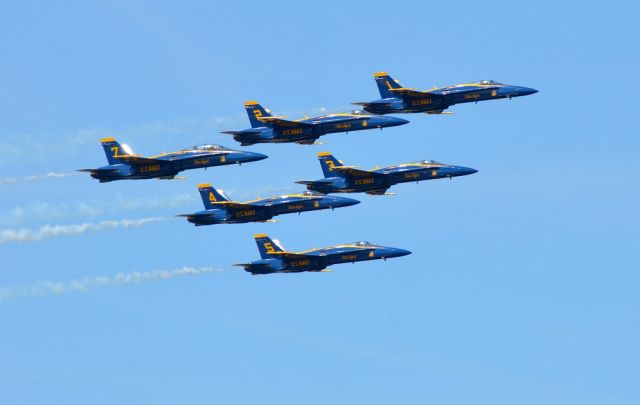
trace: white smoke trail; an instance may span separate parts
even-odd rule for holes
[[[195,190],[193,192],[171,196],[156,196],[134,197],[117,194],[108,200],[91,200],[62,203],[54,203],[43,201],[32,201],[21,206],[17,206],[4,212],[0,212],[0,225],[10,227],[20,227],[30,223],[58,221],[81,217],[86,219],[106,215],[117,215],[121,213],[130,211],[173,210],[185,207],[193,207],[193,211],[201,209],[200,197]],[[272,194],[285,193],[294,190],[293,186],[268,187],[236,189],[225,189],[226,193],[235,200],[241,200],[258,196],[267,197]],[[167,215],[172,213],[160,212],[152,215]]]
[[[124,228],[139,227],[147,224],[165,220],[166,218],[157,217],[155,218],[147,218],[131,220],[109,220],[92,223],[87,223],[71,225],[45,225],[38,229],[23,228],[19,229],[0,229],[0,244],[15,242],[33,242],[54,237],[76,235],[88,232],[94,232],[116,228]]]
[[[18,286],[9,286],[0,288],[0,302],[14,298],[64,294],[71,292],[85,292],[91,289],[103,287],[118,286],[137,284],[149,281],[167,280],[182,276],[195,275],[222,271],[222,269],[206,267],[197,268],[185,266],[179,269],[173,270],[157,270],[145,272],[118,273],[112,276],[89,276],[64,282],[60,281],[38,281],[30,285]]]
[[[0,178],[0,184],[14,184],[28,182],[34,182],[51,179],[55,179],[67,177],[79,174],[74,172],[68,173],[62,173],[50,172],[43,175],[32,175],[20,177],[8,177]]]
[[[193,142],[209,143],[213,140],[226,143],[231,138],[218,132],[220,131],[246,127],[247,119],[240,105],[237,114],[230,116],[220,116],[205,118],[178,118],[166,121],[150,122],[111,128],[101,127],[78,129],[62,133],[26,133],[3,136],[2,141],[3,158],[0,164],[11,164],[26,157],[33,161],[49,161],[53,159],[59,160],[66,157],[77,156],[99,147],[99,139],[116,134],[122,134],[122,141],[129,144],[144,143],[146,147],[154,147],[166,144],[170,141],[183,138],[185,133],[190,134],[189,138]],[[301,109],[276,111],[280,114],[290,115],[298,117],[305,115],[313,116],[326,114],[330,112],[340,112],[354,108],[349,106],[320,107]]]

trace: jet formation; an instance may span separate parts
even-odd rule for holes
[[[537,90],[526,87],[502,84],[491,80],[485,80],[420,91],[413,88],[406,88],[384,71],[373,74],[381,99],[352,103],[362,107],[361,111],[290,120],[283,116],[274,116],[256,101],[244,102],[251,129],[223,131],[243,146],[265,143],[295,143],[304,145],[319,144],[318,139],[327,134],[393,127],[407,124],[409,120],[385,115],[395,113],[451,114],[446,109],[457,104],[517,97],[535,94]],[[208,184],[197,185],[205,208],[194,213],[178,215],[196,226],[258,222],[275,222],[274,217],[285,214],[340,208],[360,204],[359,200],[329,195],[333,193],[366,193],[372,195],[387,195],[390,187],[400,183],[465,176],[476,173],[476,169],[428,160],[365,170],[345,165],[329,152],[317,153],[324,177],[313,181],[304,180],[295,182],[307,186],[307,191],[240,202],[229,199],[224,192]],[[265,154],[231,149],[215,144],[198,145],[183,150],[146,157],[134,153],[129,146],[111,137],[100,139],[109,165],[91,169],[79,169],[102,183],[120,180],[161,179],[177,179],[180,172],[187,170],[259,161],[267,158]],[[259,234],[254,236],[262,259],[237,265],[254,275],[280,273],[321,272],[332,271],[327,268],[335,264],[400,257],[410,254],[408,250],[378,245],[363,241],[298,252],[287,252],[278,241],[270,239],[266,234]]]

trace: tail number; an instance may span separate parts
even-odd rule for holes
[[[274,247],[273,246],[271,242],[265,242],[263,245],[266,251],[266,252],[271,254],[276,252]]]

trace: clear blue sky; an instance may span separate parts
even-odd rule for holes
[[[221,268],[225,271],[133,285],[95,287],[83,292],[18,296],[0,301],[0,404],[328,404],[640,404],[639,234],[638,46],[637,6],[631,2],[583,3],[488,1],[481,4],[409,2],[225,2],[78,2],[4,2],[0,7],[0,178],[0,231],[165,216],[168,221],[29,242],[0,244],[0,290],[138,271],[175,270],[184,266]],[[457,106],[452,116],[405,115],[412,123],[387,130],[328,135],[323,146],[259,145],[248,149],[271,156],[255,164],[187,172],[185,182],[139,181],[101,184],[83,175],[38,181],[23,178],[105,164],[99,138],[113,135],[144,155],[210,142],[237,147],[222,131],[249,126],[241,103],[252,98],[289,117],[348,109],[350,102],[378,98],[372,72],[386,70],[408,87],[427,88],[486,78],[541,90],[536,96]],[[171,216],[201,209],[195,184],[208,181],[240,200],[300,189],[292,181],[321,176],[315,154],[326,149],[347,163],[365,168],[429,158],[479,169],[479,173],[463,178],[397,186],[393,197],[356,196],[364,203],[350,208],[280,217],[281,223],[196,227]],[[228,265],[258,258],[252,234],[266,231],[293,251],[362,239],[412,250],[412,255],[392,261],[335,266],[335,273],[255,277]]]

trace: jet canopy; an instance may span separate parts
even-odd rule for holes
[[[427,165],[443,165],[443,164],[434,160],[424,160],[420,162],[420,164]]]
[[[203,145],[197,145],[190,148],[184,150],[204,151],[221,151],[226,150],[225,148],[219,145],[213,144],[207,144]]]
[[[358,241],[353,244],[356,246],[362,247],[373,246],[370,242],[366,241]]]
[[[302,195],[307,196],[320,196],[324,195],[324,194],[314,191],[307,190],[302,193]]]
[[[477,83],[481,85],[500,85],[502,84],[492,80],[482,80],[477,82]]]

